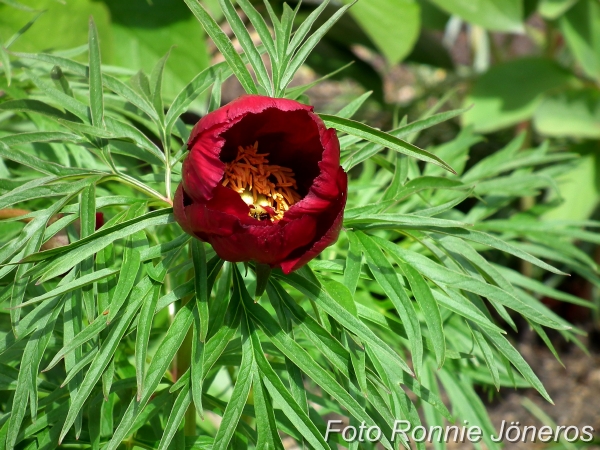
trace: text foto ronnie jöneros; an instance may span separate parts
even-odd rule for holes
[[[522,425],[518,422],[512,422],[502,421],[499,432],[490,435],[490,439],[495,442],[558,442],[563,439],[569,442],[591,442],[594,438],[594,428],[590,426],[579,427],[573,426],[542,426]],[[391,435],[387,437],[392,441],[398,439],[410,442],[468,442],[477,443],[483,439],[484,433],[481,427],[475,425],[469,426],[468,421],[464,421],[464,426],[453,425],[449,426],[419,426],[413,427],[408,420],[396,420],[391,427]],[[328,420],[325,438],[326,441],[335,434],[340,434],[343,440],[347,442],[380,442],[384,437],[384,433],[377,425],[370,426],[363,422],[358,426],[343,426],[341,420]]]

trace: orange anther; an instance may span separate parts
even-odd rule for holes
[[[253,204],[249,215],[260,220],[269,215],[264,213],[264,206],[269,206],[275,213],[270,219],[274,221],[281,219],[290,206],[299,201],[300,197],[296,190],[297,186],[292,169],[276,165],[268,165],[268,154],[258,154],[258,141],[252,145],[245,147],[238,147],[238,153],[233,161],[226,164],[225,172],[222,184],[241,194],[251,194]],[[274,178],[277,182],[270,181]],[[245,201],[250,200],[245,197]]]

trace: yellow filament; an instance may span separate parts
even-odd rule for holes
[[[300,200],[294,173],[290,168],[268,164],[268,154],[258,154],[258,141],[254,145],[245,147],[238,147],[238,153],[234,160],[226,164],[224,177],[222,184],[239,193],[244,201],[251,206],[249,215],[259,220],[268,218],[272,221],[280,220],[286,211],[294,204]],[[264,207],[271,207],[275,214],[271,217]]]

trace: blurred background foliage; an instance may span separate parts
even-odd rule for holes
[[[324,75],[352,62],[350,66],[332,77],[349,83],[347,99],[361,89],[374,91],[370,103],[371,119],[378,120],[381,127],[391,124],[394,116],[407,114],[416,117],[450,91],[456,91],[449,107],[472,106],[456,125],[487,135],[497,148],[507,143],[517,130],[527,130],[532,143],[548,138],[565,149],[582,155],[580,164],[562,176],[561,189],[565,202],[551,213],[552,218],[586,219],[593,215],[598,203],[598,140],[600,136],[600,2],[596,0],[361,0],[331,30],[308,60],[308,65],[317,74]],[[165,96],[170,99],[200,70],[207,67],[216,52],[182,0],[0,0],[0,41],[5,44],[42,11],[30,30],[13,43],[10,50],[30,52],[79,46],[85,43],[87,34],[87,17],[93,15],[99,28],[103,59],[106,65],[149,73],[157,60],[173,47],[166,69]],[[311,99],[323,112],[333,112],[346,100],[343,92],[325,94],[320,102],[318,92]],[[296,19],[299,24],[322,1],[304,0]],[[216,19],[222,19],[217,0],[202,0]],[[223,96],[224,103],[242,92],[232,86]],[[201,101],[193,106],[200,114],[204,108]],[[340,5],[328,5],[332,12]],[[431,134],[421,139],[436,139]],[[260,11],[263,2],[255,2]]]
[[[445,109],[469,108],[463,115],[424,132],[414,141],[421,147],[434,147],[439,153],[459,154],[462,164],[470,167],[508,145],[524,132],[521,149],[535,148],[548,141],[550,149],[574,153],[580,157],[552,168],[552,178],[556,178],[561,188],[544,190],[545,203],[536,206],[537,189],[523,190],[514,185],[510,201],[521,195],[531,195],[515,205],[536,215],[541,214],[550,219],[569,220],[598,219],[600,152],[600,0],[360,0],[325,36],[298,75],[296,85],[303,85],[346,67],[306,93],[319,112],[334,113],[364,92],[373,92],[356,117],[384,129],[395,128],[407,115],[410,123],[442,103]],[[146,73],[172,48],[165,70],[164,96],[168,103],[201,70],[222,58],[182,0],[0,0],[0,61],[9,81],[10,65],[20,64],[10,53],[73,49],[86,44],[88,17],[92,14],[98,27],[105,71],[134,77],[140,68]],[[589,286],[578,274],[570,285],[558,287],[578,296],[590,297]],[[299,8],[296,20],[299,25],[322,1],[305,0],[301,5],[291,0],[288,5]],[[192,124],[209,107],[207,94],[193,104],[186,122]],[[225,103],[244,92],[234,79],[225,81],[221,102]],[[235,38],[223,20],[217,0],[201,0],[229,35]],[[18,82],[0,85],[0,97],[5,90],[11,97],[20,98]],[[320,20],[321,24],[347,0],[332,3]],[[590,259],[598,260],[596,245],[586,244],[583,249]],[[86,61],[85,51],[72,51],[69,56]],[[266,17],[261,0],[255,2],[257,9]],[[283,8],[283,2],[273,1],[279,15]],[[525,263],[520,272],[531,276]],[[591,343],[599,336],[592,334]]]

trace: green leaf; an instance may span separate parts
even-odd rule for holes
[[[494,235],[475,230],[447,228],[438,228],[436,232],[450,235],[481,244],[485,246],[493,248],[515,256],[525,261],[527,261],[543,269],[556,274],[563,275],[568,275],[523,250],[517,246],[494,236]]]
[[[256,426],[258,438],[257,448],[261,448],[277,450],[283,450],[283,445],[280,438],[275,420],[273,405],[261,380],[261,373],[256,363],[253,368],[253,385],[254,403],[256,419]]]
[[[32,276],[39,276],[42,281],[48,280],[65,272],[65,270],[73,266],[88,257],[96,253],[114,241],[128,236],[136,232],[151,226],[165,225],[173,221],[170,208],[151,212],[136,218],[111,227],[102,229],[87,238],[82,239],[66,246],[32,255],[31,259],[37,261],[46,259],[52,256],[52,260],[43,265],[34,267]],[[27,258],[22,262],[30,262]]]
[[[252,322],[248,322],[249,333],[255,360],[261,376],[261,380],[275,402],[282,410],[286,416],[312,447],[319,450],[329,450],[329,447],[311,419],[296,402],[265,357],[257,332]]]
[[[80,373],[83,368],[91,363],[97,352],[98,348],[95,347],[87,353],[82,357],[80,356],[74,359],[74,364],[69,366],[67,370],[67,375],[61,386],[62,387],[70,383],[73,378],[77,377]],[[82,379],[76,381],[73,385],[77,385],[81,383]],[[76,388],[71,392],[74,396],[76,393]],[[76,435],[81,432],[76,431]]]
[[[244,51],[260,83],[267,92],[269,96],[273,96],[273,88],[268,74],[259,52],[255,46],[245,25],[239,17],[231,3],[230,0],[219,0],[219,4],[228,22],[238,39],[240,45]]]
[[[545,97],[534,115],[534,122],[536,130],[545,136],[558,137],[566,137],[590,139],[600,139],[600,93],[595,89],[567,90]]]
[[[575,4],[576,4],[578,0],[540,0],[538,4],[538,10],[541,15],[546,19],[554,20],[559,18]]]
[[[74,422],[79,412],[106,368],[110,361],[135,315],[148,294],[137,296],[128,306],[123,315],[112,323],[110,331],[101,346],[99,351],[88,369],[76,395],[72,401],[70,407],[67,417],[61,431],[59,441],[62,441]]]
[[[396,370],[392,361],[379,349],[369,346],[365,346],[369,353],[369,357],[375,356],[390,381],[388,386],[395,390],[400,388],[401,384],[405,386],[413,392],[418,397],[431,405],[451,423],[453,418],[439,396],[436,395],[418,382],[415,378],[404,372],[400,372]]]
[[[101,147],[94,140],[90,140],[89,136],[90,136],[102,139],[116,139],[120,137],[105,129],[94,126],[72,121],[60,120],[59,118],[58,122],[62,125],[74,132],[79,134],[86,138],[88,141],[98,148]]]
[[[358,97],[347,104],[339,111],[335,115],[335,116],[348,119],[352,118],[354,115],[371,95],[372,95],[373,91],[368,91]]]
[[[500,384],[498,368],[496,364],[492,350],[490,346],[482,334],[479,330],[471,330],[475,341],[483,354],[484,360],[489,370],[492,377],[493,382],[498,392],[500,388]]]
[[[456,229],[461,229],[455,227],[466,227],[467,224],[451,220],[426,217],[421,217],[416,215],[406,214],[364,214],[354,218],[350,218],[344,221],[344,226],[356,229],[368,230],[377,229],[422,229],[426,230],[432,227],[439,227],[439,229],[449,228]]]
[[[66,113],[56,108],[38,100],[28,99],[19,99],[17,100],[9,100],[0,104],[0,111],[14,111],[35,113],[44,115],[56,119],[72,120],[77,118],[72,114]]]
[[[405,260],[423,275],[438,284],[446,285],[458,289],[462,289],[486,297],[514,310],[536,322],[549,327],[560,330],[565,329],[565,325],[557,321],[547,313],[526,303],[521,299],[516,297],[513,293],[507,292],[496,286],[481,281],[476,278],[465,275],[437,264],[427,257],[411,251],[402,249],[396,245],[378,237],[372,237],[381,247]]]
[[[414,369],[416,377],[419,378],[423,362],[423,347],[421,331],[419,321],[415,310],[402,284],[401,279],[396,272],[379,247],[365,234],[358,232],[356,235],[363,248],[368,265],[376,280],[395,307],[400,317],[402,317],[407,336],[410,346]]]
[[[580,0],[563,16],[560,18],[559,25],[569,48],[587,75],[596,80],[600,79],[600,6],[595,0]]]
[[[407,142],[381,131],[364,124],[351,120],[329,115],[322,114],[321,117],[327,126],[367,140],[415,158],[438,165],[455,174],[455,171],[442,160],[436,156]]]
[[[218,330],[206,343],[203,349],[202,374],[208,374],[209,371],[223,353],[225,349],[238,331],[242,312],[242,308],[240,304],[240,295],[238,290],[234,290],[234,294],[230,305],[229,312],[224,324]],[[187,370],[171,388],[170,391],[173,392],[182,387],[189,381],[191,370]]]
[[[157,120],[158,118],[154,109],[148,100],[139,95],[136,91],[120,80],[108,74],[104,73],[102,76],[102,81],[105,87],[111,90],[124,99],[136,106],[153,120]],[[42,53],[35,54],[27,53],[14,53],[19,57],[32,59],[58,65],[64,70],[67,70],[79,76],[85,77],[89,77],[89,68],[83,64],[77,62],[60,56]],[[68,117],[63,118],[68,119]]]
[[[163,93],[163,81],[165,66],[171,52],[171,48],[156,64],[151,75],[151,87],[150,85],[153,106],[157,113],[159,118],[164,118]]]
[[[539,335],[546,345],[551,352],[560,364],[565,368],[566,368],[554,346],[552,342],[542,327],[538,324],[529,321],[529,323],[534,331]]]
[[[135,361],[137,388],[137,396],[138,402],[141,398],[144,387],[145,370],[149,338],[152,327],[156,306],[162,287],[159,283],[153,285],[151,293],[143,304],[140,311],[138,318],[135,347]]]
[[[191,391],[188,385],[180,391],[174,403],[168,419],[165,425],[161,440],[158,446],[158,450],[167,450],[180,426],[184,419],[185,414],[192,400]]]
[[[349,242],[348,254],[344,271],[344,284],[350,290],[351,296],[355,294],[356,289],[361,272],[362,264],[362,248],[355,233],[346,232]]]
[[[274,273],[274,277],[282,279],[288,284],[297,289],[312,300],[325,311],[343,325],[355,334],[365,343],[381,349],[393,363],[408,373],[412,375],[412,371],[396,352],[392,350],[389,346],[376,335],[361,321],[348,312],[329,295],[318,285],[309,280],[294,273],[284,276]]]
[[[458,374],[451,373],[445,369],[442,369],[437,372],[438,377],[442,383],[453,405],[457,416],[471,424],[477,423],[483,431],[483,441],[490,450],[501,449],[500,445],[492,441],[495,431],[490,419],[480,398],[473,389],[471,384]]]
[[[12,79],[11,81],[12,76],[11,67],[10,61],[8,53],[4,47],[0,45],[0,62],[2,63],[3,69],[4,72],[7,80],[7,85],[10,87]]]
[[[522,287],[527,290],[541,294],[557,300],[590,308],[597,309],[598,307],[591,302],[554,288],[537,280],[527,277],[516,271],[500,265],[494,265],[495,269],[499,271],[509,282],[516,286]]]
[[[271,59],[271,61],[274,67],[273,61],[276,61],[277,56],[272,35],[265,21],[262,16],[254,7],[249,0],[237,0],[238,5],[246,15],[259,35],[262,43],[265,47]]]
[[[424,402],[423,407],[423,414],[428,426],[438,426],[443,430],[445,425],[443,415],[441,414],[428,404]],[[438,396],[440,394],[438,385],[435,376],[436,368],[429,364],[427,364],[423,373],[423,383],[427,388]],[[432,443],[435,450],[445,450],[446,446],[444,441],[440,439],[439,441],[436,440]]]
[[[81,121],[88,124],[90,121],[90,109],[86,104],[65,93],[61,90],[57,89],[40,78],[33,71],[29,71],[28,76],[38,88],[61,107],[75,116]]]
[[[10,315],[13,332],[16,332],[21,314],[21,309],[28,285],[30,281],[30,277],[22,276],[29,268],[31,264],[25,265],[19,266],[16,273],[14,282],[10,291]],[[40,227],[26,244],[24,250],[25,255],[31,254],[38,251],[42,243],[43,231],[43,227]]]
[[[541,103],[544,92],[565,86],[572,80],[572,75],[549,59],[534,57],[521,58],[494,66],[476,81],[471,92],[465,101],[465,105],[475,105],[463,115],[463,124],[467,126],[472,125],[475,131],[485,133],[498,130],[518,123],[531,118]]]
[[[93,18],[90,16],[89,25],[89,35],[88,39],[89,53],[89,78],[90,104],[91,120],[93,125],[97,127],[103,127],[104,108],[102,83],[101,62],[100,50],[98,33]]]
[[[222,93],[222,77],[218,74],[214,82],[213,86],[211,90],[211,94],[209,102],[208,111],[211,112],[216,110],[221,107]]]
[[[119,269],[101,269],[103,270],[96,271],[80,277],[70,282],[55,288],[46,293],[31,299],[23,303],[18,307],[25,307],[35,303],[47,300],[81,288],[108,277],[119,272]]]
[[[352,294],[348,288],[343,284],[334,280],[320,278],[319,280],[321,284],[325,289],[330,296],[339,304],[352,314],[354,317],[358,317],[357,308]]]
[[[226,450],[229,445],[242,414],[243,408],[248,398],[253,379],[252,370],[254,363],[253,351],[248,329],[244,319],[242,321],[242,357],[236,382],[234,386],[233,391],[225,409],[220,425],[214,440],[213,449],[218,450]]]
[[[29,398],[36,396],[35,400],[37,403],[37,391],[36,386],[32,381],[36,379],[40,361],[43,353],[47,345],[57,317],[62,309],[62,303],[59,303],[43,317],[38,318],[39,322],[37,329],[27,342],[21,359],[17,384],[13,398],[11,412],[8,422],[8,427],[6,437],[6,449],[13,449],[25,414]]]
[[[122,306],[125,302],[134,285],[139,270],[141,266],[140,253],[136,250],[132,248],[129,241],[125,248],[123,255],[123,262],[119,272],[120,272],[116,286],[106,316],[106,322],[107,324],[113,321]]]
[[[281,19],[278,26],[275,27],[276,41],[276,49],[278,57],[279,69],[278,74],[279,78],[274,80],[276,82],[275,87],[279,86],[278,81],[282,77],[284,72],[289,69],[289,62],[290,58],[287,52],[289,45],[295,17],[298,9],[293,9],[288,5],[284,3]]]
[[[278,84],[279,89],[283,91],[291,81],[294,75],[306,60],[315,47],[327,32],[355,2],[339,9],[318,29],[307,39],[294,56],[289,65],[285,70]],[[282,53],[279,53],[281,58]]]
[[[343,71],[347,68],[354,64],[354,62],[350,62],[336,70],[316,80],[304,85],[293,87],[287,89],[285,94],[285,98],[296,100],[301,97],[304,93],[313,87],[318,85],[324,81],[330,78]]]
[[[279,283],[275,282],[268,285],[268,294],[271,304],[275,310],[280,324],[285,332],[293,339],[295,336],[292,319],[286,310],[285,302],[291,302],[295,307],[295,302],[289,298],[289,295]],[[289,380],[290,392],[296,402],[306,414],[309,414],[309,408],[303,375],[300,369],[287,357],[285,359],[285,365]]]
[[[524,28],[523,21],[523,6],[521,0],[496,0],[492,1],[480,0],[432,0],[434,4],[451,14],[457,15],[466,21],[483,27],[492,31],[499,31],[515,33],[523,32]]]
[[[181,345],[193,321],[193,304],[190,302],[179,310],[161,343],[160,343],[148,368],[142,396],[140,400],[133,399],[130,403],[123,415],[121,421],[117,427],[111,439],[107,444],[105,448],[108,450],[115,450],[129,433],[139,415],[143,410],[152,395],[155,391],[163,376]]]
[[[511,140],[505,147],[497,151],[476,163],[462,176],[463,182],[471,182],[497,176],[503,172],[503,167],[508,162],[517,158],[525,143],[526,133],[519,133],[516,137]]]
[[[372,0],[368,2],[360,1],[351,9],[350,13],[386,59],[390,65],[395,65],[405,58],[412,50],[417,40],[421,27],[420,6],[418,1],[410,0]],[[344,0],[345,3],[350,3],[350,0]]]
[[[96,222],[96,207],[95,202],[96,192],[96,188],[95,184],[91,184],[82,190],[80,197],[80,237],[84,238],[94,233]],[[82,297],[88,322],[90,322],[95,318],[96,308],[94,290],[94,284],[82,286]],[[94,259],[90,257],[81,261],[80,266],[80,274],[85,277],[93,272],[94,264]]]
[[[285,290],[278,282],[273,282],[268,288],[269,297],[272,303],[282,310],[280,314],[278,311],[278,319],[282,316],[294,321],[302,332],[310,339],[313,344],[329,361],[337,370],[349,379],[350,375],[348,368],[349,362],[349,357],[348,352],[339,341],[334,338],[328,331],[302,309],[295,302]],[[306,401],[306,393],[304,390],[304,395],[301,401],[294,396],[297,403],[302,407],[305,412],[308,412]]]
[[[223,263],[223,271],[219,280],[218,280],[214,303],[213,301],[210,306],[209,311],[209,316],[211,319],[207,337],[212,337],[219,329],[222,325],[230,300],[230,292],[232,283],[231,270],[232,272],[231,263]]]
[[[64,357],[80,347],[87,342],[100,334],[108,326],[102,317],[97,317],[91,324],[79,330],[75,326],[73,329],[73,334],[76,330],[78,332],[71,337],[71,329],[67,334],[62,347],[43,371],[45,372],[51,369]],[[80,306],[76,300],[74,302],[77,308],[77,311],[66,308],[66,311],[71,315],[73,314],[80,315],[81,311],[79,308]]]
[[[400,127],[387,133],[399,139],[408,138],[410,142],[419,132],[451,119],[469,110],[467,109],[461,109],[435,114],[431,116]],[[344,157],[342,165],[347,171],[369,158],[375,155],[386,147],[386,146],[373,142],[363,146]]]
[[[26,24],[19,29],[8,39],[4,45],[4,49],[9,49],[22,35],[28,31],[31,27],[46,11],[39,11],[37,15],[33,19],[29,20]],[[11,6],[20,5],[20,4],[12,0],[3,0],[3,2]],[[7,16],[11,16],[5,8],[4,13]],[[16,8],[23,10],[21,6]],[[33,12],[36,10],[31,10],[29,12]]]
[[[351,359],[356,379],[364,396],[368,395],[367,373],[366,362],[366,354],[365,349],[358,344],[350,334],[346,333],[346,338],[350,352]],[[362,399],[356,395],[353,396],[358,399],[357,400],[362,402]]]
[[[21,337],[25,337],[36,331],[41,325],[39,319],[52,311],[54,307],[58,304],[61,298],[56,298],[56,299],[41,303],[28,314],[24,317],[20,321],[16,331],[16,336]],[[9,338],[2,343],[3,352],[8,347],[15,343],[14,339]],[[71,277],[65,277],[68,281]]]
[[[237,53],[227,35],[221,30],[219,26],[202,5],[196,0],[185,0],[186,3],[213,41],[221,53],[225,58],[231,69],[238,79],[245,91],[249,94],[258,94],[258,91],[249,72],[238,53]]]
[[[223,62],[208,68],[204,70],[194,77],[177,95],[173,101],[166,115],[165,122],[166,135],[170,133],[177,119],[186,111],[189,106],[198,96],[212,85],[218,77],[225,79],[231,74],[231,70],[227,67],[227,63]]]
[[[380,376],[384,385],[390,387],[387,399],[387,404],[380,400],[375,405],[376,410],[385,417],[387,424],[394,422],[392,414],[398,417],[403,417],[407,418],[413,427],[420,425],[420,420],[415,410],[414,406],[403,390],[396,383],[391,381],[392,377],[388,373],[384,364],[379,358],[376,352],[373,352],[368,346],[366,349],[369,353],[369,357],[375,369]],[[407,449],[410,447],[405,437],[401,435],[395,439],[396,444],[399,440]],[[369,397],[374,397],[372,388],[369,393]],[[417,444],[417,449],[422,450],[424,446]],[[383,405],[389,405],[386,409]]]
[[[40,198],[71,195],[78,192],[87,186],[100,180],[102,176],[93,175],[78,181],[72,182],[61,182],[54,184],[48,184],[40,186],[29,187],[24,185],[0,196],[0,209],[5,208],[14,204],[24,202],[35,199]],[[44,181],[51,181],[47,179]]]
[[[317,7],[302,21],[300,25],[294,33],[293,37],[289,43],[285,56],[289,56],[293,54],[300,45],[305,38],[316,21],[322,13],[324,9],[328,6],[330,0],[325,0]]]
[[[201,342],[205,341],[207,336],[209,320],[209,312],[208,299],[209,295],[207,283],[207,267],[206,254],[204,244],[198,240],[194,239],[191,243],[192,257],[194,265],[194,273],[195,293],[200,323],[200,333],[199,338]]]
[[[419,272],[399,258],[395,258],[402,272],[408,281],[415,299],[419,305],[426,322],[434,349],[437,363],[439,369],[443,366],[445,358],[446,347],[445,336],[442,323],[442,319],[438,305],[433,295],[429,286]]]
[[[152,140],[137,128],[130,124],[110,117],[105,117],[106,130],[113,134],[112,139],[125,139],[134,143],[142,152],[144,156],[144,160],[158,165],[163,165],[166,160],[164,152],[153,143]]]
[[[37,142],[81,142],[80,138],[73,134],[62,132],[33,132],[29,133],[21,133],[0,137],[0,157],[10,160],[29,167],[42,173],[59,176],[76,175],[87,175],[95,172],[94,170],[66,167],[56,163],[44,160],[15,148],[13,146],[24,145]]]
[[[196,411],[203,421],[204,418],[203,403],[203,382],[206,375],[204,371],[204,358],[205,342],[200,340],[201,332],[200,315],[197,307],[194,311],[194,320],[193,327],[191,356],[190,369],[192,398],[195,406]]]
[[[270,0],[263,0],[263,3],[267,10],[269,17],[270,18],[275,29],[277,32],[281,27],[281,23],[272,7],[270,3]]]

